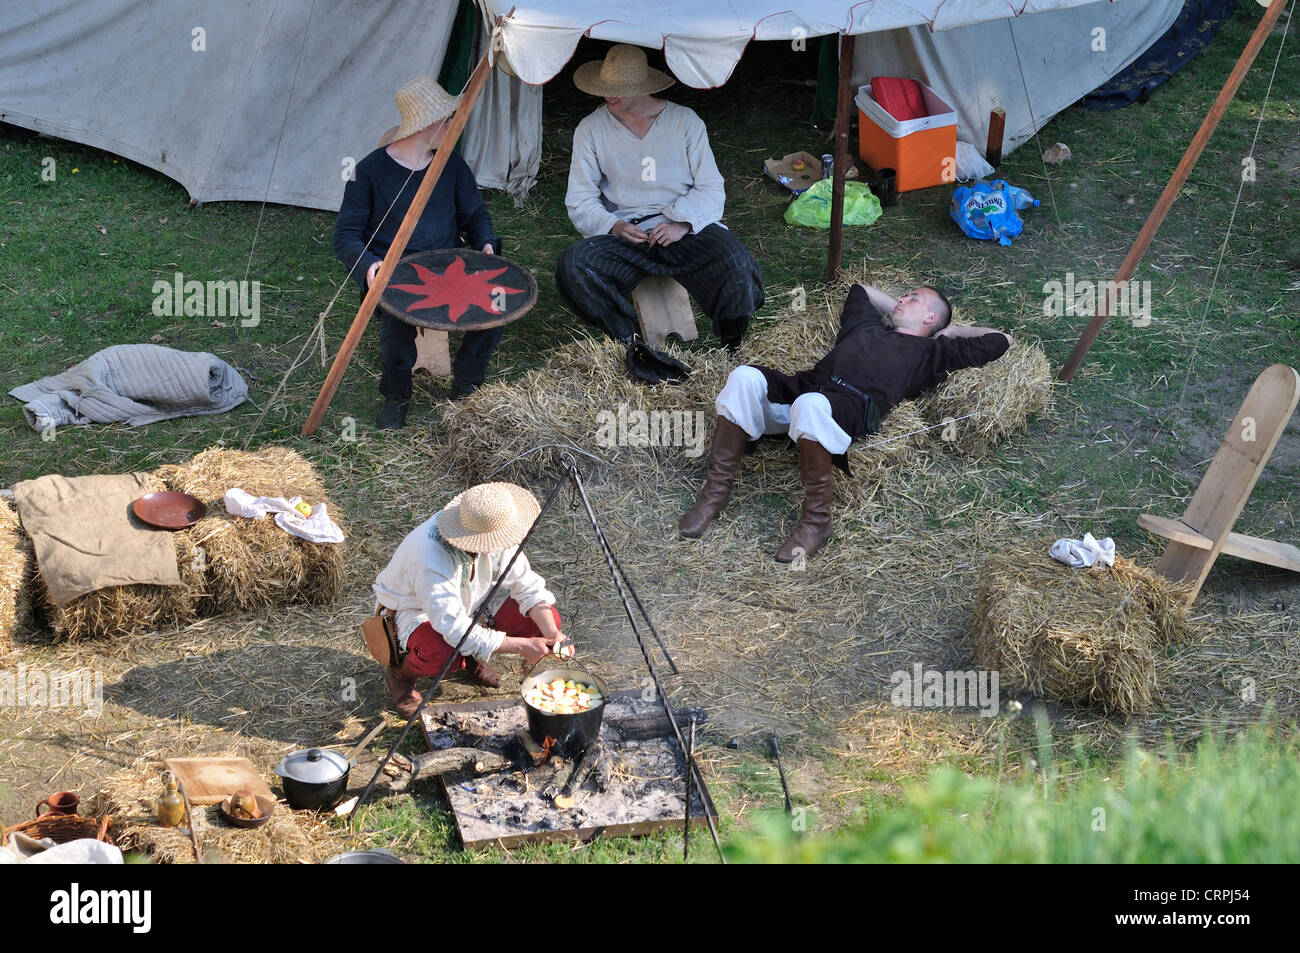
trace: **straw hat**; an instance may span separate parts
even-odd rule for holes
[[[574,82],[579,89],[593,95],[603,97],[628,97],[651,94],[663,90],[675,82],[669,74],[649,67],[644,49],[637,46],[621,44],[610,48],[603,61],[592,61],[584,64],[575,71]]]
[[[418,132],[450,116],[455,112],[460,100],[460,96],[452,96],[430,77],[426,75],[417,78],[401,87],[394,96],[402,120],[401,124],[388,130],[380,140],[380,147]]]
[[[505,481],[476,485],[453,498],[439,514],[437,525],[439,535],[448,543],[460,549],[475,553],[495,552],[516,546],[522,541],[540,511],[540,506],[533,494],[523,487]]]

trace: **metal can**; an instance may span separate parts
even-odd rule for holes
[[[832,154],[823,154],[821,158],[822,177],[828,179],[832,178],[834,170],[834,158]]]

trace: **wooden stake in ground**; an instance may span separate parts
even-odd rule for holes
[[[844,191],[849,162],[849,142],[850,108],[853,102],[851,81],[854,59],[855,35],[841,36],[840,47],[840,61],[835,136],[831,216],[828,258],[825,280],[832,283],[838,276],[842,255]]]
[[[302,431],[302,436],[312,436],[318,428],[373,312],[406,248],[407,243],[462,132],[486,81],[491,67],[489,61],[491,51],[489,44],[468,82],[449,127],[430,164],[392,243],[385,256],[375,280],[370,286],[334,361]]]
[[[985,158],[988,163],[995,168],[1000,164],[1003,150],[1006,113],[1004,108],[996,107],[991,110],[990,116]]]
[[[1196,164],[1204,148],[1285,6],[1287,0],[1273,0],[1266,11],[1149,216],[1122,265],[1111,287],[1115,287],[1131,278],[1173,203]],[[1072,379],[1109,316],[1110,294],[1098,295],[1097,309],[1058,376],[1061,381],[1068,381]]]

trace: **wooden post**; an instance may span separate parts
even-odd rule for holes
[[[849,141],[850,111],[853,101],[851,85],[854,60],[855,35],[843,35],[841,39],[837,111],[836,115],[832,201],[828,258],[825,280],[830,283],[838,277],[842,255],[843,212],[845,179],[849,162]]]
[[[1114,280],[1116,285],[1131,278],[1173,203],[1196,164],[1200,155],[1285,6],[1287,0],[1273,0],[1258,25],[1145,223]],[[1071,381],[1109,315],[1109,295],[1099,295],[1096,311],[1059,374],[1060,381]]]
[[[302,432],[302,436],[312,436],[318,428],[373,312],[385,289],[437,182],[444,169],[490,72],[489,58],[491,49],[485,51],[466,87],[446,133],[431,162],[392,243],[385,256],[375,280],[371,285],[331,367]]]
[[[996,168],[1000,163],[1002,157],[1006,114],[1005,109],[1001,107],[995,107],[991,110],[985,157],[990,165]]]

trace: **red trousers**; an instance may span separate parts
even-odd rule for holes
[[[437,675],[453,653],[453,647],[438,633],[433,630],[428,621],[415,628],[408,641],[406,661],[410,672],[419,677],[432,677]],[[540,637],[541,633],[536,623],[521,612],[518,603],[509,597],[495,615],[495,629],[515,637]],[[448,669],[448,675],[461,670],[465,664],[465,658],[457,653]],[[551,606],[557,627],[561,624],[560,614]]]

